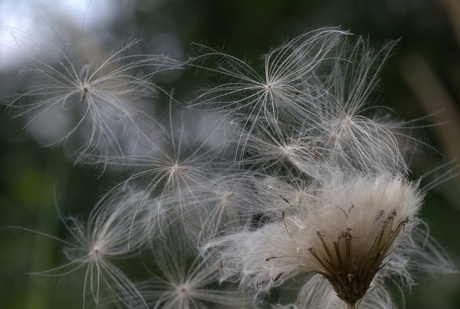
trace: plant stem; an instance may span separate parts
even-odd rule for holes
[[[347,309],[358,309],[358,305],[356,303],[354,304],[347,303]]]

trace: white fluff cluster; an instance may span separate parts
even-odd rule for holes
[[[175,129],[175,119],[165,125],[133,107],[132,100],[150,96],[158,87],[149,80],[160,71],[180,68],[177,62],[163,56],[125,55],[133,41],[94,64],[75,63],[69,55],[46,48],[44,53],[55,62],[50,64],[38,56],[30,56],[31,73],[41,76],[31,89],[11,104],[30,116],[29,124],[55,109],[78,114],[75,122],[55,143],[66,141],[84,127],[83,142],[77,152],[79,162],[100,163],[104,166],[121,166],[131,171],[130,177],[110,191],[94,209],[86,226],[73,218],[66,225],[75,240],[64,242],[69,263],[43,274],[67,273],[82,268],[86,270],[83,290],[100,306],[103,292],[108,301],[124,308],[207,308],[223,305],[236,308],[265,306],[269,302],[286,302],[275,308],[396,308],[386,283],[393,282],[404,287],[414,284],[412,275],[415,270],[446,272],[453,268],[429,237],[421,232],[419,214],[424,194],[416,181],[409,181],[408,152],[413,150],[411,137],[404,133],[406,124],[394,120],[388,111],[372,107],[379,71],[395,43],[389,43],[379,50],[372,50],[365,41],[337,28],[324,28],[300,36],[266,54],[259,66],[200,45],[199,54],[180,67],[207,71],[216,82],[191,101],[188,107],[215,116],[215,124],[197,136],[185,128]],[[127,276],[113,260],[130,260],[142,259],[146,276],[138,279]],[[277,300],[265,297],[272,289],[287,297]],[[132,132],[128,143],[117,131],[121,125],[122,132]],[[181,119],[197,115],[188,109]]]
[[[415,184],[410,184],[398,177],[392,178],[387,175],[372,177],[357,176],[352,178],[334,174],[335,179],[329,179],[332,184],[327,188],[311,188],[311,195],[298,203],[289,205],[292,209],[280,211],[281,215],[272,219],[262,227],[227,235],[207,243],[207,248],[222,248],[219,252],[224,268],[223,279],[238,279],[244,286],[249,286],[261,292],[267,292],[274,286],[281,286],[287,281],[303,274],[319,276],[328,281],[329,287],[333,289],[335,296],[343,301],[354,305],[364,297],[380,275],[391,273],[395,276],[409,276],[405,269],[411,257],[408,253],[417,249],[417,244],[413,243],[412,232],[419,222],[417,217],[421,201],[421,195]],[[308,303],[314,308],[329,308],[325,305],[330,301],[326,295],[331,292],[324,288],[310,291],[304,289],[304,293],[312,294],[316,300],[303,296],[302,303]],[[272,201],[283,205],[281,197]],[[401,278],[409,282],[411,278]],[[384,285],[378,288],[384,290]],[[313,283],[307,282],[307,286]]]

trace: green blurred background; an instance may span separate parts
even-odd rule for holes
[[[445,155],[426,148],[413,161],[413,174],[415,178],[446,162],[451,162],[460,156],[460,106],[459,101],[460,79],[460,2],[456,0],[314,0],[192,0],[80,1],[84,5],[75,5],[75,1],[63,1],[61,5],[53,7],[53,1],[13,1],[3,0],[0,4],[1,27],[7,26],[5,16],[45,24],[49,22],[55,28],[67,27],[92,33],[110,48],[117,42],[132,37],[142,39],[141,47],[144,52],[160,53],[165,52],[183,61],[193,52],[192,42],[202,43],[247,59],[253,59],[297,35],[323,26],[339,26],[354,33],[368,37],[372,45],[377,47],[391,39],[401,39],[381,75],[381,99],[377,104],[390,106],[398,117],[409,120],[428,116],[422,123],[430,128],[415,131],[416,136]],[[23,120],[14,117],[2,106],[0,112],[0,307],[34,309],[57,308],[81,308],[81,274],[46,280],[26,273],[50,269],[65,262],[60,242],[8,227],[21,226],[66,239],[66,233],[57,215],[56,202],[61,213],[85,216],[97,200],[119,177],[110,174],[104,175],[90,167],[74,166],[60,147],[44,149],[22,129]],[[455,265],[460,268],[460,182],[458,176],[433,189],[428,195],[422,213],[434,236],[450,255]],[[420,283],[405,294],[407,309],[460,308],[460,274],[416,278]],[[10,95],[23,88],[16,64],[0,67],[0,99],[6,104],[11,101]],[[184,101],[195,87],[204,85],[201,76],[184,73],[169,79],[165,87],[175,89],[175,98]],[[455,162],[427,180],[435,179],[454,166]],[[0,48],[10,52],[9,42],[0,42]]]

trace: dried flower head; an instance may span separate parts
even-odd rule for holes
[[[319,274],[329,282],[338,298],[353,308],[368,292],[372,282],[380,272],[387,272],[404,277],[408,274],[407,269],[410,259],[415,257],[414,252],[424,250],[415,243],[412,236],[414,228],[419,224],[418,214],[422,196],[415,183],[410,183],[399,177],[393,177],[388,175],[344,177],[336,174],[329,179],[330,187],[313,190],[308,202],[295,205],[291,214],[282,216],[254,231],[241,232],[226,236],[209,243],[207,247],[220,247],[223,264],[227,266],[224,279],[240,278],[242,284],[256,288],[260,291],[268,291],[273,285],[278,286],[288,279],[301,274]],[[443,259],[438,259],[434,253],[432,263],[444,262],[445,270],[449,267]]]
[[[337,192],[326,190],[321,194],[321,216],[315,216],[316,222],[310,222],[311,232],[316,232],[316,238],[310,239],[311,243],[307,250],[312,260],[312,265],[316,272],[322,274],[331,283],[340,299],[350,304],[354,304],[364,296],[377,272],[385,265],[384,260],[398,243],[397,239],[403,236],[402,232],[410,232],[410,228],[405,226],[414,221],[420,205],[420,197],[417,191],[411,186],[406,184],[400,178],[390,179],[380,177],[374,180],[363,178],[354,180],[354,184],[346,185]],[[277,259],[276,256],[269,259]]]

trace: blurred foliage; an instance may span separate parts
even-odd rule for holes
[[[447,116],[449,123],[440,127],[448,127],[459,123],[460,55],[459,44],[456,40],[454,25],[449,22],[453,17],[448,15],[448,1],[424,0],[357,0],[353,1],[313,0],[232,0],[140,0],[136,1],[113,1],[113,5],[120,5],[111,25],[100,25],[94,30],[107,45],[131,37],[142,39],[142,51],[155,53],[166,52],[182,60],[194,52],[192,42],[202,43],[247,59],[258,57],[273,47],[304,32],[324,26],[339,26],[356,34],[368,36],[373,46],[380,46],[388,39],[400,39],[398,47],[382,73],[381,98],[379,104],[390,106],[401,119],[419,118],[438,110]],[[73,166],[59,147],[42,149],[22,130],[23,120],[11,117],[9,111],[2,107],[0,117],[0,239],[1,244],[0,265],[0,304],[2,308],[81,308],[81,288],[79,277],[39,279],[26,273],[45,270],[64,263],[60,243],[10,226],[19,226],[66,239],[57,213],[86,216],[97,199],[114,181],[110,174],[101,176],[100,172],[89,167]],[[460,219],[459,185],[458,177],[434,189],[428,196],[422,213],[434,236],[449,253],[456,265],[460,265],[459,219]],[[422,282],[405,295],[406,308],[426,309],[431,308],[460,308],[460,275],[447,275],[434,278],[416,278]],[[432,100],[431,110],[420,104],[419,88],[429,91],[432,84],[417,84],[418,88],[411,87],[407,77],[423,80],[421,73],[404,75],[403,71],[414,53],[422,58],[452,104],[449,109]],[[446,161],[455,159],[455,151],[448,148],[457,146],[443,142],[442,132],[437,127],[418,133],[418,137],[451,156],[444,157],[426,148],[424,154],[414,159],[414,178]],[[200,76],[185,73],[169,80],[167,87],[175,88],[174,96],[179,100],[186,100],[197,86],[202,84]],[[12,92],[20,91],[22,85],[15,72],[0,72],[0,100],[8,104]],[[447,133],[460,145],[460,130]],[[46,18],[46,7],[36,7]],[[427,117],[425,124],[431,124],[433,118]]]

